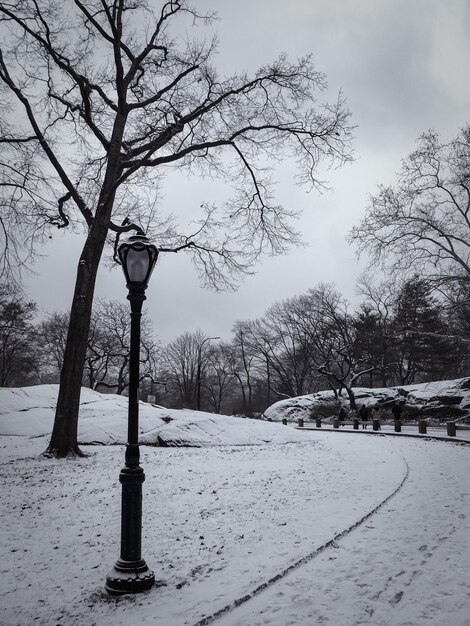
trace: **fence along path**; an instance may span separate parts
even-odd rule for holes
[[[323,424],[321,418],[315,418],[315,426],[306,424],[303,418],[298,418],[297,423],[297,428],[304,428],[307,430],[315,430],[325,426],[327,430],[334,430],[351,432],[351,426],[353,431],[364,432],[369,433],[374,432],[384,434],[390,434],[401,433],[406,436],[415,435],[427,435],[431,437],[450,439],[456,438],[460,441],[466,441],[470,442],[470,425],[462,424],[455,421],[448,421],[445,425],[430,425],[427,419],[421,419],[417,421],[387,420],[374,420],[362,421],[357,419],[341,421],[335,417],[331,423]],[[288,424],[287,418],[283,418],[281,422],[285,425]],[[371,431],[368,427],[372,427]]]

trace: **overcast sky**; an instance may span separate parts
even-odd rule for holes
[[[333,191],[324,194],[308,193],[291,182],[292,166],[286,165],[278,192],[280,203],[304,213],[296,227],[303,232],[307,247],[293,250],[283,257],[264,258],[255,275],[247,278],[236,293],[214,293],[201,288],[187,255],[161,255],[147,293],[147,306],[157,334],[164,343],[184,332],[199,328],[209,336],[229,337],[234,320],[258,318],[273,302],[296,295],[321,282],[334,282],[340,291],[352,301],[357,301],[355,283],[366,263],[357,261],[354,251],[344,238],[364,212],[368,195],[374,192],[378,183],[391,183],[402,159],[412,150],[417,136],[431,127],[449,140],[470,118],[470,82],[467,77],[470,64],[470,0],[290,0],[195,0],[194,4],[205,9],[217,9],[220,19],[214,27],[220,39],[219,53],[216,59],[221,74],[245,70],[250,73],[285,51],[291,59],[312,52],[317,69],[326,73],[332,101],[340,88],[346,97],[356,126],[355,141],[356,162],[341,169],[322,173],[330,182]],[[27,281],[26,289],[30,298],[37,301],[42,311],[66,310],[70,307],[75,277],[75,270],[83,240],[78,236],[60,234],[55,237],[46,257],[35,265],[37,276]],[[177,184],[173,181],[164,188],[164,200],[176,214],[213,199],[210,181],[186,182],[182,176]],[[103,267],[99,274],[96,296],[125,301],[127,292],[121,270]]]

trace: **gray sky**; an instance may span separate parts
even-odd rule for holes
[[[470,64],[470,0],[340,0],[198,0],[193,3],[202,9],[217,9],[221,20],[214,26],[221,42],[216,62],[221,74],[244,70],[253,74],[261,64],[276,58],[283,50],[293,59],[311,52],[318,70],[326,72],[332,101],[341,88],[346,97],[356,125],[355,138],[356,162],[341,169],[321,173],[333,190],[322,195],[297,187],[293,181],[293,165],[284,166],[277,196],[283,205],[304,211],[296,226],[303,234],[307,247],[293,250],[283,257],[264,258],[255,275],[247,278],[236,293],[215,293],[202,289],[188,255],[161,255],[147,293],[147,306],[157,334],[164,343],[184,332],[200,328],[208,335],[229,338],[233,321],[258,317],[275,301],[296,295],[321,282],[334,282],[344,295],[355,302],[355,283],[365,264],[357,263],[354,250],[345,241],[346,234],[362,215],[370,193],[374,192],[378,183],[392,182],[401,160],[413,149],[415,138],[431,127],[448,140],[470,119],[470,82],[467,77]],[[71,303],[77,262],[83,241],[82,237],[59,232],[47,250],[48,256],[35,265],[36,276],[26,282],[28,296],[37,301],[42,311],[67,310]],[[187,180],[183,176],[177,180],[172,178],[164,188],[163,202],[175,213],[189,212],[203,202],[216,200],[210,181]],[[95,296],[125,301],[127,293],[121,270],[102,266]]]

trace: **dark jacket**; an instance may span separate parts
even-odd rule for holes
[[[364,404],[360,409],[359,411],[359,415],[362,421],[368,420],[369,415],[368,412],[367,408]]]

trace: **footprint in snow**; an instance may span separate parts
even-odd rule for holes
[[[404,592],[402,591],[398,591],[393,598],[389,600],[389,603],[393,605],[398,604],[401,600],[404,594]]]

